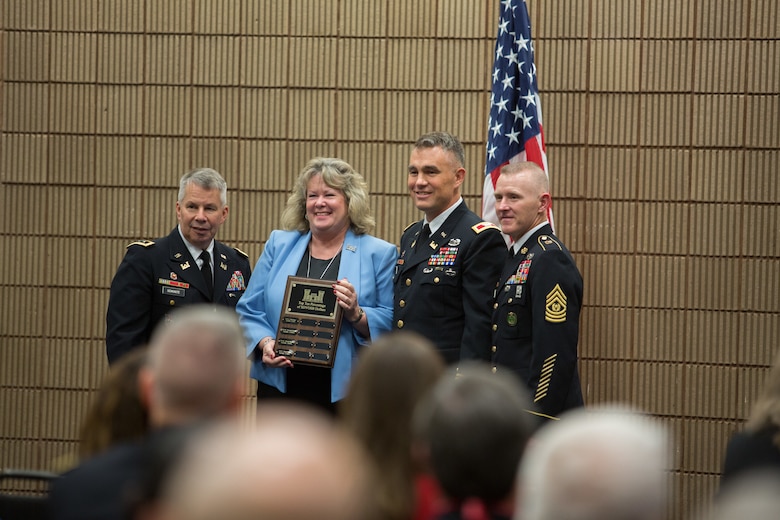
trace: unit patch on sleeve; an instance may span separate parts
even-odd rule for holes
[[[242,271],[238,270],[234,271],[229,282],[226,291],[242,291],[246,289],[246,287]]]

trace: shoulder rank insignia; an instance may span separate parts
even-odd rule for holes
[[[404,233],[418,222],[420,221],[415,221],[406,226],[403,230]]]
[[[545,320],[552,323],[562,323],[566,321],[567,303],[567,299],[565,294],[558,283],[548,294],[547,293],[545,307]]]
[[[248,254],[239,249],[234,247],[233,249],[240,255],[248,259]]]
[[[132,242],[125,247],[128,248],[135,245],[139,245],[143,247],[148,247],[152,246],[156,242],[149,240],[140,240]]]
[[[560,243],[553,237],[549,235],[540,235],[537,241],[543,250],[547,250],[548,246],[553,246],[551,245],[557,246],[558,250],[562,250]]]
[[[477,234],[478,234],[487,229],[498,229],[498,226],[497,226],[491,222],[484,221],[474,225],[471,229]]]

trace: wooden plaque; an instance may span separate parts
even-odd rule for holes
[[[275,353],[286,357],[295,363],[332,368],[335,358],[340,330],[343,310],[338,304],[332,287],[333,281],[289,276],[286,285],[283,308],[280,317],[275,346]]]

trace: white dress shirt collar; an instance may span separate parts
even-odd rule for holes
[[[430,228],[431,237],[437,231],[446,220],[463,201],[463,197],[459,197],[457,201],[443,212],[429,222],[424,217],[423,226],[427,222]]]

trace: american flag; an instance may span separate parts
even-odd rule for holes
[[[482,218],[498,224],[495,208],[494,189],[501,167],[509,162],[532,161],[542,167],[549,176],[542,123],[542,112],[538,91],[536,70],[530,23],[525,0],[501,0],[501,5],[492,76],[492,90],[486,154],[486,163],[483,196]],[[553,226],[552,213],[549,209],[548,220]]]

